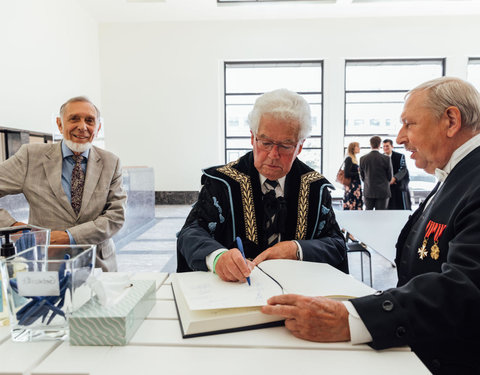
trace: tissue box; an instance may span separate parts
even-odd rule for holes
[[[125,296],[119,302],[112,306],[102,306],[94,299],[90,300],[79,309],[73,312],[69,320],[70,332],[70,345],[126,345],[149,313],[155,304],[156,281],[152,280],[132,280],[133,285]]]

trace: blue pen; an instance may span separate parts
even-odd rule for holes
[[[248,265],[245,255],[242,242],[240,238],[241,237],[236,237],[237,244],[240,251],[248,267]],[[249,285],[251,285],[250,277],[248,275],[246,278]]]

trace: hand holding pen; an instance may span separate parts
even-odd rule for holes
[[[241,253],[244,260],[248,267],[248,264],[245,255],[243,247],[243,244],[240,238],[241,237],[236,237],[237,244],[238,248]],[[251,285],[250,277],[248,276],[247,275],[246,279],[249,285]]]
[[[238,248],[233,248],[218,255],[214,263],[214,271],[222,280],[236,282],[234,281],[249,282],[250,285],[249,276],[251,272],[255,265],[250,261],[245,259],[245,257],[242,244],[238,242],[239,238],[237,236],[237,244]]]

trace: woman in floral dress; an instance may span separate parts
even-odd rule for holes
[[[358,142],[353,142],[349,144],[347,151],[348,155],[345,160],[344,165],[344,172],[346,178],[351,178],[351,182],[348,186],[344,186],[345,190],[343,202],[343,210],[362,210],[363,205],[363,201],[361,183],[359,172],[359,165],[356,156],[360,151],[360,146]]]

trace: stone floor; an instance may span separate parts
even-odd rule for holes
[[[176,266],[176,233],[180,230],[191,207],[187,205],[160,205],[155,207],[155,221],[145,228],[145,231],[122,247],[117,250],[117,256],[119,271],[127,272],[150,271],[175,272]],[[382,290],[395,286],[397,281],[396,270],[388,261],[373,250],[371,250],[373,271],[373,288]],[[350,272],[354,278],[361,280],[360,253],[349,254]],[[370,285],[367,256],[364,256],[364,282]]]

